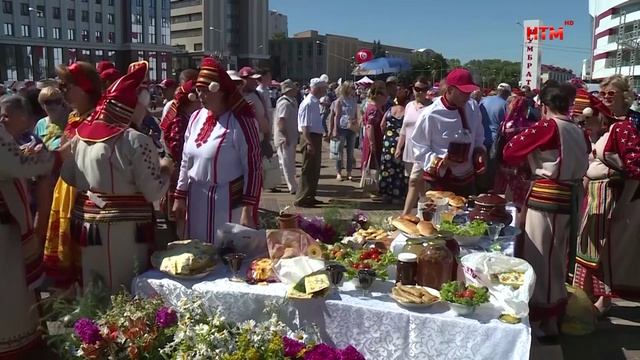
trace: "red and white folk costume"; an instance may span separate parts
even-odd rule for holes
[[[4,125],[0,124],[0,295],[0,359],[21,359],[22,353],[37,343],[41,338],[37,330],[40,320],[36,305],[34,289],[42,278],[43,272],[43,250],[41,240],[34,237],[28,189],[24,179],[51,173],[56,167],[56,156],[45,150],[27,155],[22,152],[11,135],[5,130]]]
[[[129,287],[136,271],[145,271],[148,261],[149,244],[153,242],[153,207],[151,202],[159,200],[169,186],[169,176],[160,172],[158,154],[151,138],[131,128],[130,120],[138,103],[138,88],[146,76],[147,64],[143,61],[129,73],[119,79],[106,90],[94,114],[79,126],[72,148],[74,160],[65,161],[61,176],[80,191],[74,207],[72,231],[75,239],[80,242],[84,286],[91,281],[94,273],[100,274],[109,288],[117,290],[121,286]]]
[[[574,285],[584,288],[596,296],[620,296],[640,298],[640,280],[637,269],[637,261],[640,254],[640,242],[637,237],[640,232],[640,194],[639,190],[640,176],[640,135],[630,119],[626,119],[614,122],[594,144],[587,173],[587,189],[588,193],[586,210],[581,225],[581,231],[578,241],[574,281]]]
[[[181,164],[185,135],[191,114],[185,112],[185,108],[188,103],[198,101],[195,91],[195,81],[190,80],[176,90],[175,98],[171,102],[167,112],[163,117],[159,127],[162,129],[162,141],[166,152],[173,160],[177,164]],[[161,209],[170,221],[176,221],[172,214],[173,200],[179,174],[179,169],[176,169],[171,179],[171,183],[168,193],[161,203]],[[182,227],[179,225],[178,234],[183,234]]]
[[[527,161],[533,174],[532,185],[526,200],[525,230],[522,257],[532,265],[536,274],[536,282],[534,292],[530,302],[532,320],[539,320],[559,315],[564,311],[567,295],[565,284],[567,269],[567,251],[569,244],[573,244],[576,231],[580,187],[588,166],[587,158],[590,151],[590,144],[583,130],[573,123],[568,116],[542,120],[509,141],[503,152],[505,162],[512,166],[517,166]]]
[[[194,112],[190,119],[186,133],[179,178],[176,191],[176,198],[180,196],[187,199],[186,237],[214,243],[218,227],[226,223],[240,223],[242,206],[258,206],[262,184],[262,173],[258,129],[251,105],[246,102],[236,88],[226,71],[212,58],[203,58],[196,86],[206,88],[210,91],[224,91],[228,111],[217,117],[204,108]]]

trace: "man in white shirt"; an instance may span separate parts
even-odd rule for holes
[[[255,73],[254,69],[248,66],[243,68],[238,72],[244,83],[242,90],[243,97],[253,106],[255,112],[255,116],[258,123],[258,127],[260,134],[260,140],[270,137],[271,130],[269,118],[268,117],[266,105],[261,95],[257,90],[259,75]]]
[[[423,110],[418,120],[414,131],[411,137],[416,162],[420,163],[425,171],[425,177],[427,182],[433,190],[450,191],[463,196],[475,194],[475,173],[483,173],[485,169],[486,150],[484,146],[484,132],[481,113],[476,102],[470,99],[470,94],[479,87],[475,84],[469,71],[462,68],[453,69],[447,76],[444,95],[436,99],[432,105]]]
[[[301,145],[303,157],[300,186],[294,205],[301,207],[314,207],[322,202],[315,198],[320,174],[321,164],[322,139],[324,132],[322,118],[320,112],[320,98],[326,94],[327,88],[327,83],[317,78],[313,78],[310,82],[310,91],[300,105],[298,112],[298,130],[301,134]]]
[[[266,106],[267,117],[270,122],[273,118],[273,108],[271,100],[270,89],[271,84],[272,80],[272,76],[270,70],[265,68],[260,68],[255,71],[260,77],[258,80],[259,83],[256,90],[262,95],[263,101]]]
[[[291,194],[296,194],[298,187],[295,177],[296,168],[295,164],[296,148],[299,139],[298,126],[298,105],[295,97],[297,88],[291,79],[287,79],[281,83],[281,89],[282,95],[278,100],[276,104],[274,127],[274,143],[276,147],[281,167],[289,190]]]

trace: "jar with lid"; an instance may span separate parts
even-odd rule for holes
[[[417,259],[417,255],[413,253],[399,253],[398,256],[397,266],[396,270],[397,274],[396,282],[399,282],[403,285],[416,285]]]
[[[447,155],[449,160],[453,162],[460,163],[464,163],[469,161],[469,154],[471,150],[472,137],[470,131],[466,129],[462,128],[453,134],[453,136],[448,145]]]
[[[420,255],[424,247],[424,245],[426,241],[423,239],[416,238],[406,239],[406,244],[404,245],[402,249],[402,253],[412,253],[418,256]]]
[[[418,285],[428,287],[439,290],[442,284],[451,280],[453,261],[453,256],[450,250],[448,249],[444,240],[439,239],[428,242],[418,257],[417,268],[416,281]]]
[[[459,261],[460,253],[460,247],[457,241],[453,237],[452,233],[446,232],[448,233],[443,233],[439,234],[438,239],[444,241],[447,248],[451,253],[453,257],[451,277],[451,280],[457,280],[458,274]]]

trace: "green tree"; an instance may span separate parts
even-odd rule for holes
[[[374,56],[374,58],[377,58],[386,57],[386,52],[381,44],[380,40],[376,41],[374,39],[373,45],[371,50]]]
[[[451,69],[463,66],[462,65],[461,61],[458,59],[446,59],[446,62],[450,70]]]
[[[486,88],[495,88],[500,83],[508,83],[513,87],[517,87],[520,71],[520,63],[496,59],[473,59],[463,65],[471,71],[477,84]]]
[[[439,53],[435,53],[435,54],[431,56],[426,58],[422,58],[416,61],[413,65],[413,72],[416,77],[422,75],[428,78],[432,83],[439,82],[447,73],[451,67],[447,60]]]

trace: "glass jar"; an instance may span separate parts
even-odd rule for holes
[[[453,261],[453,256],[451,252],[447,247],[445,241],[441,240],[434,240],[427,243],[418,258],[416,279],[417,285],[424,286],[439,290],[442,284],[451,280]]]
[[[225,257],[227,255],[235,252],[234,235],[232,231],[228,229],[222,231],[222,233],[219,244],[218,249],[218,255],[222,260],[223,264],[227,265],[228,263]]]
[[[439,236],[438,239],[444,241],[447,248],[451,253],[453,258],[451,276],[451,280],[457,280],[458,275],[458,271],[460,252],[460,247],[457,241],[453,237],[453,233],[444,233]]]
[[[466,129],[462,128],[455,132],[453,136],[448,145],[448,149],[447,154],[450,161],[458,163],[463,163],[469,161],[469,155],[471,148],[472,139],[470,131]]]
[[[402,253],[412,253],[418,256],[421,254],[424,247],[425,241],[424,239],[415,239],[411,238],[413,239],[407,239],[405,244],[402,249]]]
[[[417,255],[413,253],[399,253],[398,256],[397,267],[396,282],[400,282],[403,285],[416,285],[417,259]]]

